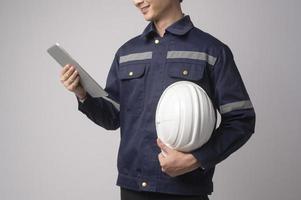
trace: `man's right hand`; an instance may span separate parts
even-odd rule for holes
[[[72,65],[68,64],[62,68],[60,75],[60,80],[64,87],[75,94],[80,100],[84,100],[86,98],[87,94],[85,90],[80,83],[80,77],[76,69]]]

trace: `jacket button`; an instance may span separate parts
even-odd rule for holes
[[[142,187],[147,187],[147,182],[142,182]]]
[[[133,76],[134,73],[131,71],[130,73],[129,71],[129,76]]]
[[[157,39],[155,39],[155,44],[159,44],[160,41]]]
[[[188,70],[183,70],[182,74],[186,76],[187,74],[188,76]]]

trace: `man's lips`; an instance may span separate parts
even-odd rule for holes
[[[141,11],[143,14],[147,13],[148,9],[150,6],[146,6],[142,8],[141,7]]]

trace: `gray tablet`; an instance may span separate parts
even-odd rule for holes
[[[80,64],[73,59],[57,42],[56,44],[49,48],[47,51],[59,64],[63,67],[68,64],[70,64],[74,66],[78,72],[80,77],[80,82],[84,89],[93,97],[102,97],[107,100],[110,101],[119,111],[119,104],[112,100],[108,98],[107,99],[108,94],[101,86],[97,84],[97,83],[80,65]]]

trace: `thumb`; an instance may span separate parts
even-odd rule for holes
[[[173,150],[166,145],[158,138],[157,139],[157,144],[159,147],[163,152],[163,153],[168,154]]]

